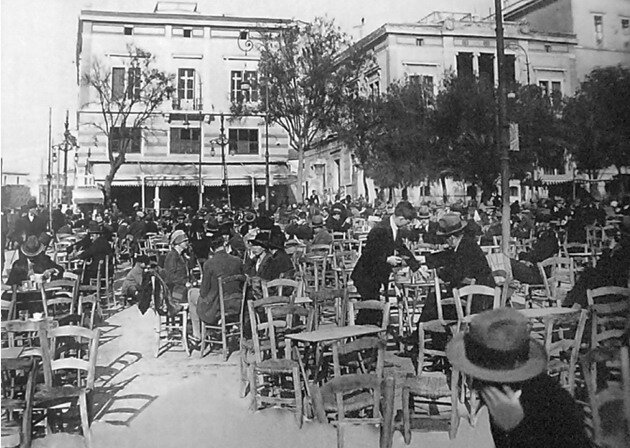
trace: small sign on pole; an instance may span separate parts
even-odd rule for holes
[[[519,142],[519,132],[518,123],[510,123],[509,126],[510,151],[520,151]]]

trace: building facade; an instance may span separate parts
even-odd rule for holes
[[[401,80],[420,81],[436,95],[447,74],[485,77],[498,83],[495,25],[494,20],[482,20],[469,14],[435,12],[418,22],[405,24],[385,24],[356,43],[358,47],[374,55],[375,64],[365,72],[361,81],[365,93],[371,95],[384,93],[391,83]],[[515,22],[505,22],[506,72],[512,83],[540,85],[548,92],[556,91],[565,95],[573,92],[577,85],[575,58],[576,41],[573,35],[564,33],[540,33]],[[375,189],[373,184],[355,164],[351,150],[331,138],[306,155],[305,162],[309,191],[314,189],[321,193],[328,189],[335,193],[374,198]],[[426,183],[419,188],[410,189],[408,193],[411,200],[433,199],[437,200],[443,197],[443,185]],[[449,198],[466,197],[466,185],[448,179],[445,184]],[[526,191],[515,184],[513,190],[515,199],[525,199]]]
[[[85,173],[83,184],[101,184],[110,170],[108,145],[116,145],[116,129],[111,129],[112,142],[99,128],[103,126],[100,106],[94,102],[96,91],[80,82],[97,62],[111,78],[112,94],[130,94],[129,48],[138,48],[150,52],[155,59],[154,67],[173,76],[175,91],[173,97],[157,108],[143,127],[130,130],[132,143],[126,154],[126,163],[121,166],[113,181],[112,196],[125,203],[141,202],[146,208],[166,208],[175,202],[195,206],[199,203],[199,192],[204,203],[209,200],[229,200],[232,205],[249,205],[255,195],[264,195],[268,173],[271,189],[278,196],[285,195],[294,177],[288,165],[289,148],[286,134],[277,126],[267,126],[264,116],[235,117],[230,114],[232,101],[240,97],[252,102],[258,102],[257,75],[258,55],[256,42],[265,33],[273,33],[291,24],[290,20],[200,15],[194,3],[170,5],[177,10],[169,9],[167,4],[158,3],[153,12],[127,13],[104,11],[82,11],[79,20],[77,55],[77,78],[80,84],[78,121],[79,172]]]
[[[576,73],[579,81],[583,81],[586,75],[595,68],[616,65],[630,66],[630,3],[626,0],[505,0],[504,14],[505,20],[521,22],[535,32],[553,33],[557,32],[575,34],[577,42],[575,49],[576,65]]]

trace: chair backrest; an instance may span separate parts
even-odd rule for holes
[[[300,270],[306,289],[317,291],[325,286],[325,277],[327,266],[328,254],[318,254],[308,253],[300,259]]]
[[[616,344],[616,342],[622,339],[625,333],[627,323],[630,318],[630,288],[626,288],[610,286],[591,289],[587,289],[587,300],[591,313],[591,349],[601,345]]]
[[[308,249],[308,250],[307,254],[320,255],[328,255],[332,253],[332,245],[330,244],[312,244]]]
[[[40,346],[38,333],[41,328],[46,332],[58,324],[51,320],[45,319],[40,321],[28,320],[24,321],[18,320],[14,320],[2,322],[2,338],[3,346],[12,347],[23,347],[22,356],[42,356]]]
[[[481,285],[469,285],[462,287],[453,289],[453,296],[456,309],[460,308],[457,312],[459,317],[461,312],[465,316],[470,316],[473,312],[473,302],[482,300],[487,303],[492,302],[492,309],[499,308],[501,305],[501,292],[499,287],[492,287]],[[486,306],[479,307],[476,307],[476,310],[484,309],[490,309]]]
[[[342,371],[347,374],[355,373],[374,374],[379,378],[383,377],[385,349],[386,343],[382,338],[376,337],[365,337],[344,343],[337,340],[332,347],[334,377],[342,376]]]
[[[555,360],[565,361],[567,354],[569,355],[568,361],[568,381],[567,388],[572,395],[575,388],[575,373],[586,323],[589,315],[589,311],[584,309],[580,310],[575,309],[575,313],[553,315],[543,319],[545,327],[544,344],[548,360],[548,366],[550,361]]]
[[[266,322],[274,322],[274,324],[268,326],[269,339],[271,350],[271,359],[277,359],[283,357],[287,359],[292,358],[289,349],[289,344],[284,343],[284,353],[283,353],[281,344],[284,340],[285,335],[291,333],[296,333],[304,331],[312,331],[314,327],[314,308],[308,309],[302,306],[288,303],[290,304],[281,304],[265,307],[266,317]]]
[[[39,330],[39,338],[42,350],[44,377],[47,386],[53,386],[58,381],[64,381],[71,377],[75,386],[90,390],[94,389],[97,356],[100,334],[100,329],[92,330],[78,326],[70,325],[51,329],[47,331]],[[77,372],[75,377],[69,375],[55,376],[55,372],[62,371],[66,372],[74,370]]]
[[[14,292],[12,292],[10,300],[2,299],[0,300],[1,306],[1,320],[3,321],[10,320],[14,319],[15,310],[15,306],[17,299],[17,294]]]
[[[289,305],[291,300],[287,297],[277,296],[273,296],[262,299],[247,301],[255,358],[257,362],[262,362],[265,357],[271,352],[276,351],[276,346],[272,347],[270,336],[272,327],[278,326],[281,327],[286,327],[286,320],[281,320],[269,319],[267,312],[267,307],[278,307],[282,305]]]
[[[513,281],[513,275],[511,265],[511,259],[506,255],[500,252],[486,255],[487,262],[491,269],[495,282],[501,289],[501,302],[500,306],[506,306],[510,283]]]
[[[316,315],[316,326],[324,322],[329,323],[333,323],[338,326],[342,326],[346,324],[347,306],[347,289],[335,289],[325,288],[318,291],[312,291],[307,296],[312,300]]]
[[[221,319],[225,322],[227,313],[235,315],[238,311],[239,316],[242,316],[244,308],[244,303],[246,298],[247,278],[244,274],[238,274],[236,275],[226,276],[222,276],[218,278]],[[242,322],[242,318],[240,318],[239,322]]]
[[[80,317],[80,325],[84,327],[89,329],[93,329],[96,313],[98,302],[98,298],[97,294],[89,294],[87,295],[80,295],[78,302],[77,311]]]
[[[541,276],[545,286],[545,291],[550,300],[554,300],[559,305],[568,291],[575,285],[575,269],[573,259],[569,257],[551,257],[537,264]]]
[[[361,310],[377,310],[382,312],[382,318],[380,327],[384,330],[388,328],[389,320],[390,305],[387,301],[382,302],[378,300],[348,300],[348,325],[355,325],[356,313]]]
[[[269,297],[274,295],[290,297],[295,297],[304,293],[303,282],[299,280],[294,280],[286,278],[277,279],[261,282],[263,297]]]
[[[60,279],[42,284],[40,288],[44,313],[46,317],[74,314],[75,306],[78,295],[78,285],[76,280],[64,279]]]

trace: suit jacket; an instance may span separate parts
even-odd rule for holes
[[[399,230],[396,241],[394,239],[389,217],[387,217],[370,230],[366,244],[358,261],[351,275],[352,280],[358,288],[380,288],[380,285],[388,283],[390,275],[392,271],[392,266],[385,260],[397,251],[399,256],[407,257],[406,262],[414,272],[419,268],[419,263],[409,249],[404,244]]]
[[[113,264],[114,252],[110,243],[105,237],[100,236],[94,240],[91,245],[90,245],[77,257],[84,260],[91,260],[86,267],[86,274],[84,280],[89,280],[91,278],[97,278],[98,265],[101,260],[105,260],[106,256],[109,255],[109,270],[110,274],[113,275]]]
[[[458,288],[464,286],[463,280],[466,278],[475,279],[475,284],[494,287],[495,285],[493,276],[484,253],[473,239],[464,236],[456,250],[449,249],[439,252],[426,255],[426,262],[428,267],[432,269],[437,268],[439,277],[449,284],[449,290],[453,288]]]
[[[18,285],[29,279],[28,272],[28,264],[27,257],[19,251],[19,257],[13,264],[10,270],[6,285]],[[51,258],[43,252],[35,257],[32,258],[33,268],[33,273],[40,274],[49,269],[57,269],[59,273],[57,276],[53,276],[53,279],[62,277],[64,270],[61,266],[53,262]]]
[[[216,324],[220,316],[219,277],[243,274],[243,263],[239,258],[229,254],[223,250],[215,252],[204,264],[199,299],[197,305],[197,312],[201,320],[210,324]],[[237,283],[227,283],[224,288],[224,294],[228,295],[232,293],[242,291],[243,284]],[[231,314],[240,312],[240,302],[231,301],[226,304],[226,313]]]
[[[266,280],[271,280],[279,278],[281,274],[293,271],[294,267],[290,257],[284,250],[277,250],[276,252],[266,257],[259,270],[261,279]]]
[[[164,273],[165,277],[164,279],[166,284],[172,291],[175,286],[184,287],[189,280],[189,272],[187,263],[183,255],[179,254],[174,248],[166,256],[164,263]]]

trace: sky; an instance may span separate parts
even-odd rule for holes
[[[76,77],[75,54],[79,13],[84,9],[118,11],[152,12],[157,0],[1,0],[0,5],[0,148],[3,172],[28,172],[35,183],[44,169],[48,146],[49,108],[52,108],[52,144],[62,142],[66,109],[70,111],[70,128],[75,135],[78,92]],[[306,20],[325,15],[334,19],[345,32],[357,38],[359,30],[356,26],[364,19],[363,36],[387,22],[396,23],[415,22],[435,10],[438,3],[440,11],[470,12],[483,16],[489,15],[493,0],[342,0],[198,0],[198,11],[202,14],[261,17],[293,18]]]

